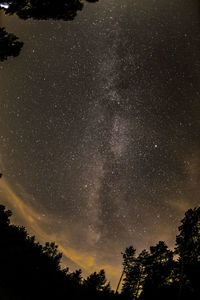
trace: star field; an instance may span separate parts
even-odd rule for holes
[[[0,187],[0,201],[13,211],[14,221],[27,227],[30,232],[43,242],[47,240],[56,241],[64,254],[63,263],[73,268],[81,267],[87,273],[104,267],[108,278],[114,286],[119,278],[121,267],[121,252],[131,244],[139,251],[161,240],[165,240],[170,247],[174,246],[176,229],[186,209],[199,205],[199,157],[200,67],[200,50],[199,1],[175,0],[171,1],[145,0],[136,1],[102,0],[93,4],[85,4],[84,8],[72,22],[58,21],[21,20],[14,16],[1,15],[1,23],[8,31],[16,34],[25,43],[19,57],[5,61],[0,66],[1,80],[0,103],[0,157],[1,171],[4,175]]]

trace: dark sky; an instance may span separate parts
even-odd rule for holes
[[[176,231],[180,220],[187,209],[199,205],[200,157],[200,12],[199,0],[101,0],[94,4],[85,4],[84,8],[72,22],[20,20],[16,17],[6,17],[1,13],[1,25],[18,36],[25,44],[19,57],[9,59],[0,65],[1,86],[0,93],[0,157],[1,171],[4,175],[0,185],[0,201],[13,211],[15,223],[25,225],[41,242],[53,240],[58,243],[65,256],[63,262],[73,268],[82,267],[87,273],[104,267],[113,286],[120,277],[121,263],[121,252],[131,244],[139,251],[164,239],[170,247],[174,246]]]

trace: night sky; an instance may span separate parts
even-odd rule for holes
[[[43,243],[52,240],[60,245],[60,250],[64,253],[63,264],[69,266],[71,271],[80,267],[87,274],[104,267],[108,278],[114,287],[120,276],[122,257],[120,253],[132,244],[139,251],[164,239],[173,249],[179,222],[188,208],[200,205],[199,193],[200,171],[200,4],[198,0],[101,0],[96,3],[85,3],[84,8],[72,22],[50,20],[46,21],[27,20],[23,21],[14,16],[4,16],[1,11],[1,26],[5,26],[7,31],[16,34],[25,44],[18,58],[11,58],[0,64],[0,170],[4,175],[0,182],[0,202],[13,211],[12,222],[26,226],[27,230]]]

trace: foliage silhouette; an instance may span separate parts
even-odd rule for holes
[[[14,57],[18,56],[20,52],[23,45],[23,42],[18,41],[18,38],[13,34],[6,32],[5,28],[1,27],[0,28],[0,61],[3,61],[7,59],[9,55],[10,56],[14,56]]]
[[[30,18],[37,20],[48,20],[48,19],[69,21],[73,20],[76,16],[78,11],[82,10],[84,5],[82,1],[78,0],[60,0],[56,2],[56,4],[54,0],[12,0],[8,1],[0,1],[0,10],[3,10],[7,15],[11,15],[15,14],[22,19],[26,20]],[[0,28],[0,60],[2,61],[6,60],[8,56],[18,56],[23,45],[23,42],[18,41],[18,38],[14,34],[10,34],[6,32],[4,28]],[[86,0],[86,2],[93,3],[99,0]]]
[[[4,9],[6,14],[11,14],[9,15],[15,14],[20,18],[25,20],[31,18],[39,20],[55,19],[56,20],[63,20],[67,21],[72,20],[76,17],[78,11],[82,10],[84,5],[82,1],[78,0],[60,0],[56,2],[56,4],[54,0],[13,0],[9,1],[0,1],[0,5],[3,4],[9,6],[5,9],[1,8]],[[93,3],[99,0],[85,0],[88,2]]]

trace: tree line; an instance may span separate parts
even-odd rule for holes
[[[6,207],[0,204],[0,300],[13,300],[64,299],[111,299],[113,294],[109,283],[106,279],[104,269],[98,272],[94,272],[85,279],[83,279],[81,269],[70,273],[68,268],[61,268],[61,260],[62,254],[58,250],[58,246],[52,242],[47,242],[44,246],[35,240],[35,236],[29,236],[25,227],[17,226],[10,224],[11,211],[4,208]]]
[[[87,278],[83,278],[81,269],[70,273],[68,268],[61,268],[61,262],[62,254],[58,250],[58,246],[53,242],[47,242],[44,246],[35,240],[35,237],[29,235],[24,227],[14,225],[10,223],[11,211],[0,205],[0,299],[4,300],[67,299],[99,299],[106,300],[110,299],[133,300],[137,299],[142,300],[164,300],[171,299],[186,300],[190,299],[195,300],[200,299],[200,208],[189,209],[186,213],[179,227],[179,233],[176,238],[176,245],[174,251],[168,248],[164,241],[159,241],[156,246],[151,246],[149,251],[144,250],[136,256],[136,250],[133,246],[127,247],[122,255],[123,259],[122,287],[120,291],[113,291],[106,277],[104,269],[90,274]]]

